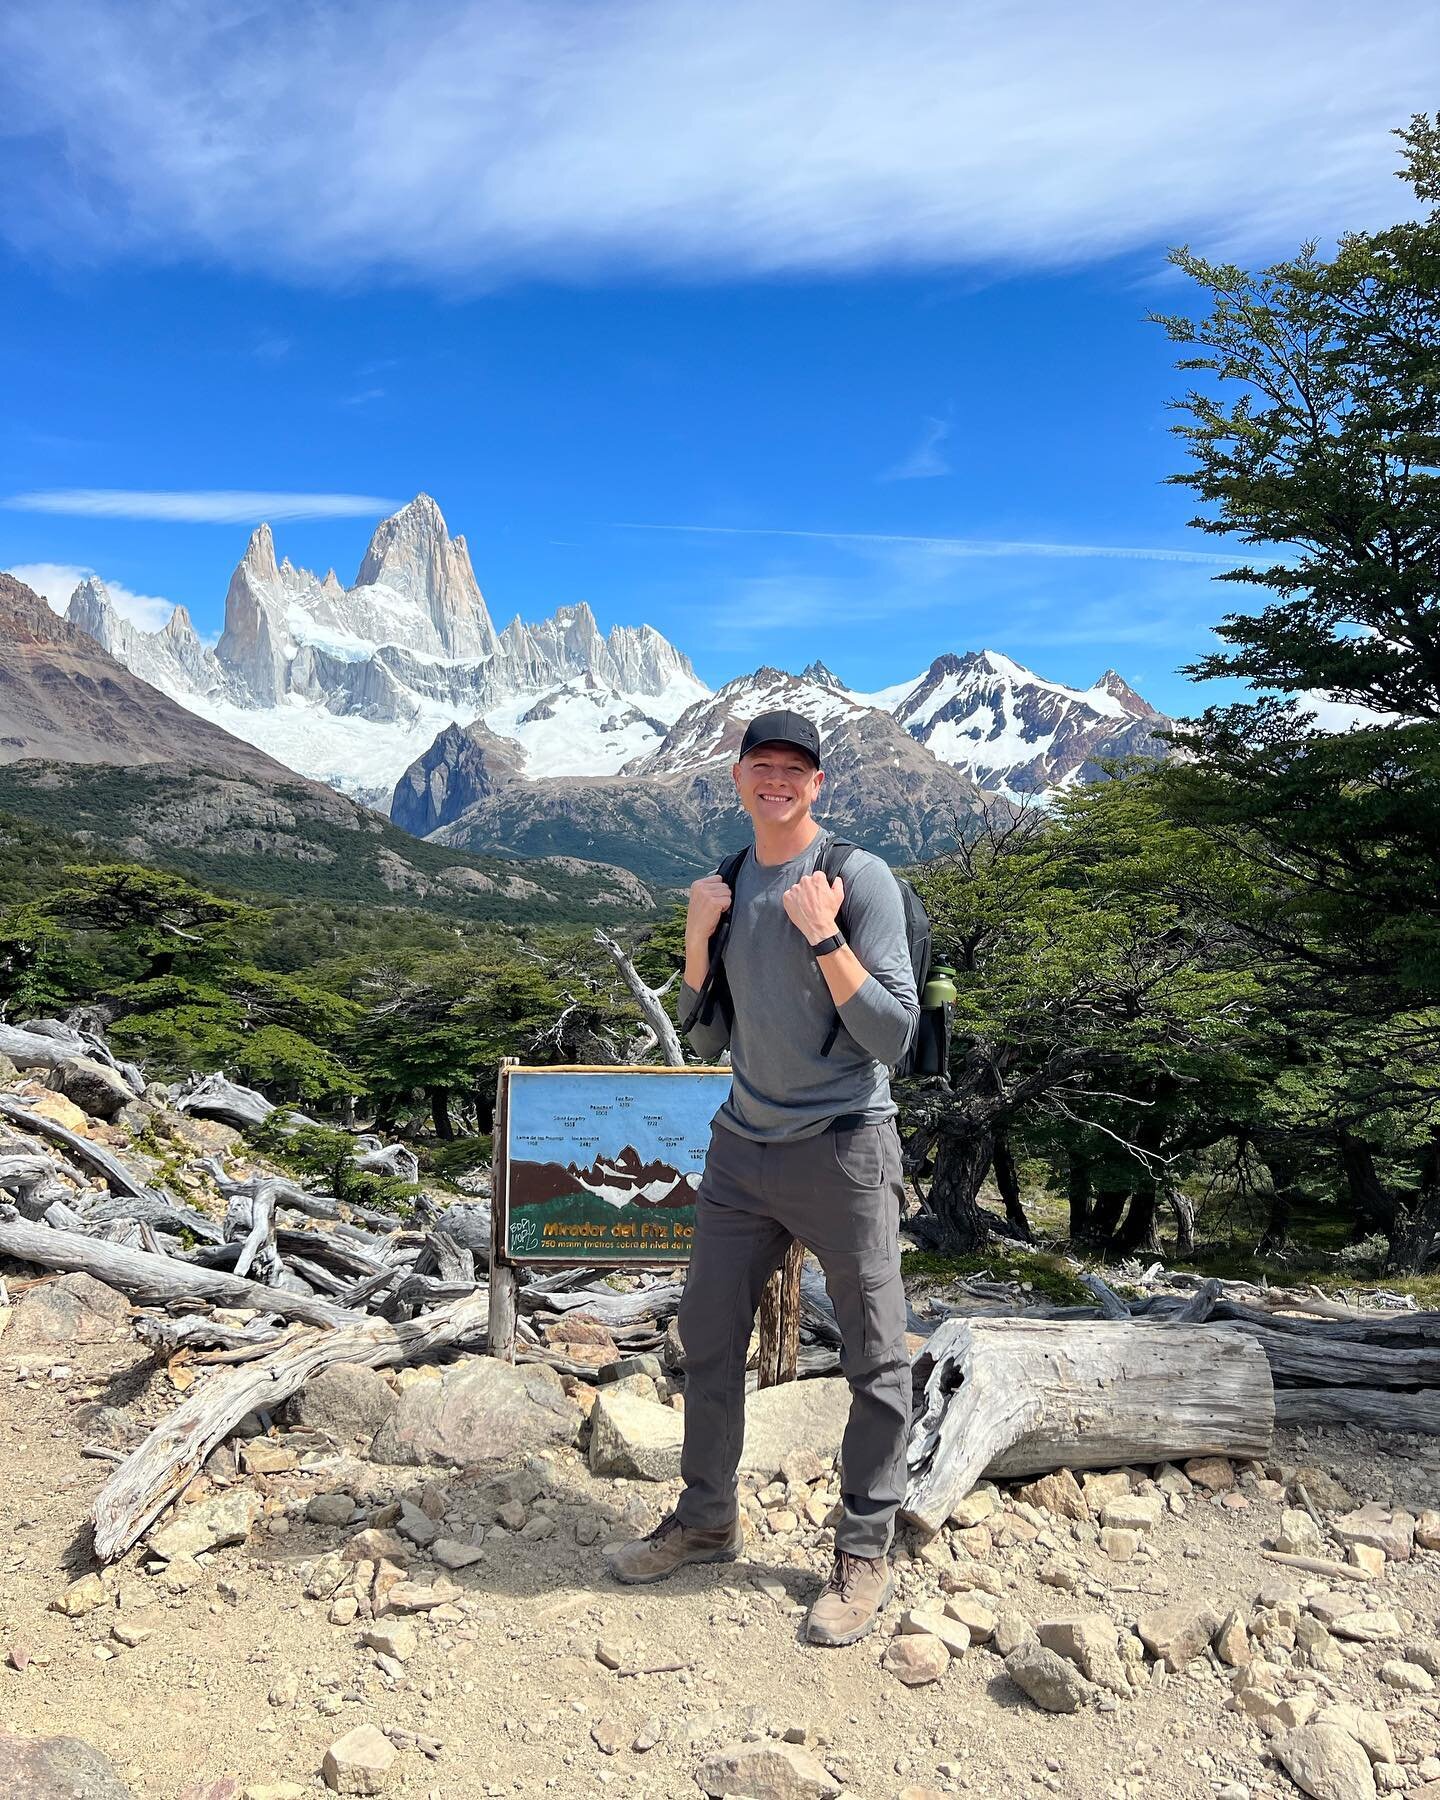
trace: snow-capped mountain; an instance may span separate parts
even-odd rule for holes
[[[68,616],[131,670],[189,708],[306,774],[384,808],[402,771],[450,726],[485,716],[517,744],[536,775],[609,773],[661,740],[670,721],[706,690],[685,656],[650,626],[616,626],[605,636],[586,603],[561,608],[550,618],[528,626],[518,616],[497,633],[475,576],[464,537],[450,535],[437,503],[423,494],[377,527],[352,586],[345,589],[331,569],[322,578],[277,557],[269,525],[257,527],[228,585],[223,633],[212,651],[201,644],[182,607],[159,633],[142,631],[117,615],[98,579],[86,580],[72,595]]]
[[[921,677],[872,694],[847,693],[847,698],[886,709],[938,758],[967,773],[981,786],[1010,797],[1047,793],[1097,776],[1097,759],[1132,754],[1161,755],[1165,748],[1156,735],[1170,723],[1111,669],[1084,691],[1048,681],[999,652],[984,651],[938,657]]]

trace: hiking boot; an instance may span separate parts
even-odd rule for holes
[[[871,1632],[893,1594],[893,1582],[887,1557],[865,1558],[839,1550],[828,1585],[811,1606],[805,1627],[808,1642],[835,1647],[851,1644]]]
[[[613,1578],[625,1584],[643,1584],[662,1581],[687,1564],[735,1562],[743,1547],[742,1527],[738,1515],[729,1525],[715,1529],[688,1529],[673,1512],[648,1534],[606,1555],[606,1565]]]

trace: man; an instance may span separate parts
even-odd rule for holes
[[[811,816],[824,781],[817,727],[793,710],[762,714],[749,725],[730,773],[755,835],[731,891],[717,874],[690,887],[680,1014],[689,1015],[706,975],[711,935],[726,908],[734,907],[724,957],[734,1021],[697,1022],[688,1034],[698,1053],[711,1060],[730,1045],[732,1092],[716,1116],[697,1202],[695,1236],[678,1326],[686,1360],[683,1490],[675,1511],[650,1534],[611,1553],[610,1570],[621,1582],[658,1582],[688,1563],[733,1561],[742,1548],[736,1479],[743,1438],[745,1359],[759,1298],[793,1238],[815,1253],[822,1266],[843,1339],[841,1363],[853,1397],[842,1449],[842,1506],[832,1578],[810,1611],[806,1634],[815,1644],[846,1645],[870,1632],[892,1593],[887,1553],[904,1488],[911,1387],[898,1238],[903,1173],[887,1070],[909,1046],[919,1015],[900,892],[883,860],[853,850],[842,877],[830,882],[819,865],[829,836]],[[844,900],[847,935],[837,925]]]

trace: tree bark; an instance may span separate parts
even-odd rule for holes
[[[1369,1144],[1342,1128],[1337,1134],[1336,1141],[1342,1168],[1356,1213],[1355,1238],[1366,1235],[1366,1228],[1392,1237],[1396,1221],[1396,1206],[1394,1198],[1380,1181]]]
[[[1399,1209],[1386,1269],[1419,1274],[1435,1261],[1437,1254],[1437,1236],[1440,1232],[1440,1134],[1432,1138],[1421,1159],[1418,1187],[1413,1202]]]
[[[449,1113],[449,1094],[445,1088],[436,1086],[428,1090],[433,1124],[437,1139],[444,1141],[453,1140],[454,1134]]]
[[[1013,1477],[1069,1468],[1105,1468],[1211,1454],[1244,1460],[1267,1455],[1272,1443],[1275,1403],[1269,1368],[1262,1349],[1242,1331],[1218,1333],[1202,1325],[952,1319],[939,1326],[914,1364],[926,1398],[906,1451],[910,1475],[904,1517],[928,1530],[938,1529],[982,1476]]]
[[[1263,1159],[1271,1180],[1272,1187],[1266,1224],[1256,1248],[1257,1255],[1271,1255],[1283,1252],[1288,1246],[1291,1215],[1296,1194],[1295,1186],[1296,1164],[1293,1159],[1276,1152],[1266,1154]]]
[[[1176,1221],[1176,1241],[1175,1250],[1178,1257],[1192,1257],[1195,1250],[1195,1230],[1196,1209],[1194,1200],[1185,1192],[1178,1181],[1167,1179],[1165,1183],[1165,1199]]]
[[[942,1130],[936,1150],[935,1168],[928,1197],[928,1209],[932,1217],[937,1247],[950,1254],[970,1254],[987,1246],[993,1234],[990,1220],[977,1201],[980,1188],[993,1160],[994,1137],[988,1125],[964,1136]]]
[[[1088,1159],[1073,1149],[1068,1156],[1067,1187],[1069,1207],[1069,1234],[1071,1239],[1078,1242],[1089,1234],[1092,1196],[1091,1167]]]
[[[997,1132],[993,1151],[993,1169],[997,1187],[1004,1204],[1006,1218],[1015,1236],[1028,1243],[1033,1241],[1033,1234],[1023,1207],[1018,1169],[1005,1132]]]
[[[1156,1178],[1146,1171],[1139,1178],[1132,1192],[1129,1206],[1123,1223],[1115,1234],[1114,1242],[1117,1249],[1126,1254],[1145,1253],[1158,1253],[1160,1248],[1156,1217]]]
[[[1090,1215],[1088,1238],[1098,1245],[1107,1246],[1113,1238],[1130,1194],[1130,1189],[1119,1187],[1105,1187],[1100,1190],[1095,1199]]]

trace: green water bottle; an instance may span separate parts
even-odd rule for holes
[[[920,1003],[923,1009],[938,1009],[955,1001],[959,994],[954,980],[955,970],[947,965],[933,965],[920,997]]]

